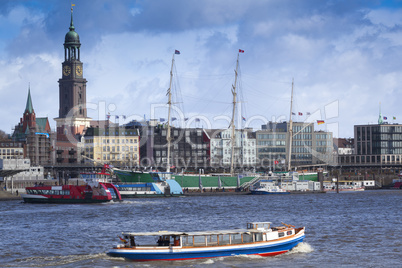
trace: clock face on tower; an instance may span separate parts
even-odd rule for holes
[[[78,76],[82,76],[82,67],[80,66],[76,66],[76,75]]]
[[[70,66],[64,66],[63,69],[63,75],[68,76],[70,75],[71,71],[71,70]]]

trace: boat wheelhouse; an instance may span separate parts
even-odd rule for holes
[[[118,245],[109,251],[107,254],[113,257],[121,257],[135,261],[146,261],[179,260],[222,257],[238,255],[249,255],[272,256],[281,254],[293,249],[298,243],[303,242],[305,227],[297,228],[291,225],[284,224],[284,226],[272,227],[270,222],[251,222],[247,224],[247,229],[219,230],[214,231],[192,232],[180,232],[170,231],[127,233],[122,233],[123,237],[119,239],[124,243]]]

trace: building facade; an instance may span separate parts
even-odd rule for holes
[[[333,161],[333,140],[331,132],[318,131],[314,131],[314,123],[293,122],[292,131],[292,146],[289,146],[290,137],[289,122],[282,122],[280,123],[270,122],[262,126],[262,130],[256,131],[257,153],[257,157],[260,163],[260,166],[267,167],[274,169],[285,169],[289,159],[289,151],[291,147],[291,167],[306,167],[314,165],[327,164]]]
[[[361,125],[354,125],[354,154],[350,155],[339,155],[339,163],[343,165],[368,166],[384,166],[382,167],[391,166],[398,166],[402,164],[402,125],[396,124],[390,124],[385,123],[381,124]]]
[[[221,130],[208,130],[207,133],[210,138],[210,164],[212,167],[225,168],[230,168],[231,164],[232,152],[232,142],[231,138],[232,130],[228,129]],[[243,168],[254,167],[256,163],[256,142],[255,133],[250,129],[242,129],[240,130],[235,130],[235,143],[233,147],[234,149],[234,166],[239,168]]]
[[[26,143],[9,140],[4,140],[0,141],[0,159],[20,159],[24,158],[24,150],[25,144]]]
[[[18,144],[19,147],[23,144],[24,151],[23,156],[30,159],[31,164],[36,166],[51,165],[54,163],[54,151],[55,139],[54,135],[51,131],[50,125],[47,117],[36,117],[36,115],[32,103],[31,93],[29,88],[26,106],[23,116],[15,127],[12,135],[13,145]],[[16,148],[14,148],[14,152],[20,152],[20,148]]]
[[[91,162],[101,165],[109,163],[117,167],[138,167],[140,163],[140,153],[139,146],[140,138],[138,129],[120,127],[114,128],[94,128],[90,127],[86,131],[81,141],[81,153],[84,157],[82,159],[82,163]]]

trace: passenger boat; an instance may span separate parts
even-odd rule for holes
[[[348,185],[350,186],[344,185],[340,185],[339,188],[339,192],[351,192],[364,191],[365,189],[365,187],[363,186],[356,186]],[[324,186],[324,191],[328,193],[336,193],[337,191],[336,186],[330,186],[332,187]]]
[[[251,194],[258,195],[277,194],[290,194],[290,192],[286,191],[287,190],[281,188],[278,184],[279,183],[272,181],[274,180],[260,180],[255,187],[254,187],[250,189],[251,193]]]
[[[183,194],[182,188],[179,183],[174,180],[170,179],[170,173],[164,172],[137,172],[146,178],[150,176],[152,180],[144,180],[148,182],[145,182],[140,180],[133,182],[118,182],[114,184],[118,190],[123,198],[130,198],[153,197],[161,197],[182,196]],[[113,170],[115,174],[117,174],[116,170]]]
[[[100,182],[103,180],[95,173],[82,173],[80,179],[75,179],[77,180],[75,185],[49,186],[42,186],[26,187],[26,194],[21,194],[21,196],[26,203],[101,203],[115,200],[122,201],[121,196],[118,189],[110,182]]]
[[[107,253],[111,257],[121,257],[135,261],[167,261],[222,257],[241,255],[249,255],[272,256],[281,254],[287,252],[295,247],[298,243],[302,242],[305,236],[305,227],[297,228],[294,226],[281,223],[285,226],[271,227],[271,222],[251,222],[247,224],[247,229],[222,230],[198,232],[174,232],[167,231],[151,232],[129,233],[122,233],[123,237],[119,237],[123,243],[116,246]]]

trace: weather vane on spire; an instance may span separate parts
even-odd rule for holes
[[[76,5],[71,3],[71,12],[73,12],[73,7]]]

